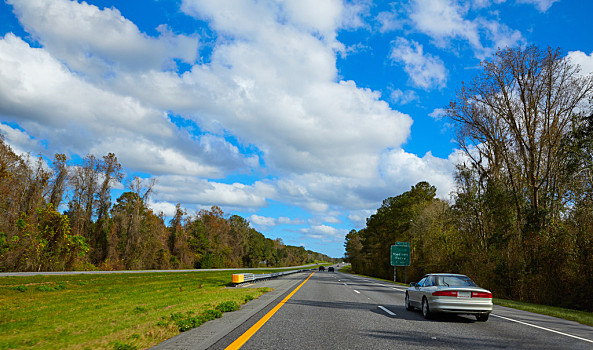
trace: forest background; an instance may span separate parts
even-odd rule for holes
[[[112,191],[114,184],[123,182],[124,174],[116,156],[111,153],[100,158],[88,154],[80,166],[69,166],[66,154],[56,154],[50,170],[45,167],[43,159],[16,155],[0,136],[0,271],[41,271],[217,268],[296,266],[317,261],[338,261],[323,254],[284,244],[281,239],[271,240],[251,227],[248,221],[237,215],[228,216],[218,207],[214,206],[209,210],[202,210],[191,216],[178,205],[174,216],[166,226],[164,214],[154,212],[146,205],[155,183],[137,177],[127,180],[127,190],[112,203]],[[68,208],[63,214],[56,211],[64,204]]]
[[[376,213],[367,219],[365,229],[351,231],[345,239],[346,257],[355,272],[387,279],[394,278],[394,269],[390,264],[390,246],[398,241],[411,243],[411,264],[407,269],[407,281],[418,281],[424,273],[445,272],[466,274],[497,297],[584,310],[593,311],[593,143],[593,120],[592,107],[593,76],[580,74],[579,67],[562,57],[560,49],[531,47],[499,50],[493,58],[482,63],[480,72],[473,81],[462,86],[446,111],[449,119],[456,129],[456,140],[466,159],[457,166],[456,179],[457,188],[450,202],[436,198],[436,188],[425,182],[420,182],[402,195],[385,199]],[[404,280],[405,268],[398,268],[398,280]]]

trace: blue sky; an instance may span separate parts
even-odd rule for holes
[[[436,0],[376,1],[300,0],[276,1],[158,0],[130,1],[8,0],[0,4],[0,132],[15,151],[52,159],[54,153],[67,153],[73,164],[88,153],[100,157],[115,152],[128,177],[139,175],[157,180],[149,206],[170,216],[178,202],[191,214],[217,204],[228,214],[240,214],[265,236],[334,256],[343,256],[344,236],[352,229],[360,229],[385,198],[405,192],[421,180],[437,186],[439,198],[450,199],[455,165],[461,158],[454,142],[454,131],[442,112],[464,80],[468,83],[479,70],[479,61],[490,58],[498,47],[532,45],[557,47],[586,73],[593,72],[593,27],[590,23],[593,2],[562,0]],[[122,191],[125,184],[113,184]]]

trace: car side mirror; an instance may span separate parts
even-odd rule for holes
[[[417,283],[415,282],[411,282],[410,285],[410,287],[416,287],[417,285]]]

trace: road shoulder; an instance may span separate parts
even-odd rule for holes
[[[226,313],[221,318],[210,321],[198,327],[182,333],[159,344],[151,348],[158,350],[199,350],[206,349],[214,344],[233,330],[241,325],[258,312],[266,307],[289,290],[297,286],[309,274],[299,273],[272,280],[265,281],[237,288],[256,288],[269,287],[275,290],[264,294],[257,299],[255,299],[245,304],[237,311]]]

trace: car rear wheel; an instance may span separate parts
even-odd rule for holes
[[[414,310],[414,308],[410,303],[409,297],[408,293],[406,293],[405,298],[405,304],[406,310],[410,311]]]
[[[483,314],[477,314],[476,317],[477,321],[482,322],[486,322],[488,320],[489,316],[489,314],[487,313]]]
[[[431,314],[428,302],[426,298],[424,297],[422,301],[422,313],[424,318],[426,319],[430,319],[431,315]]]

